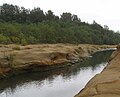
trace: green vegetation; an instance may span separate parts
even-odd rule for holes
[[[47,43],[73,43],[77,44],[81,43],[100,44],[116,44],[120,43],[120,34],[115,32],[111,30],[109,30],[108,26],[105,25],[104,27],[94,21],[93,22],[92,24],[89,24],[81,21],[78,17],[78,16],[67,12],[62,14],[61,17],[59,17],[53,14],[54,13],[50,10],[47,10],[49,11],[45,13],[39,8],[35,8],[31,10],[30,9],[26,9],[23,7],[21,7],[21,8],[15,5],[3,4],[4,5],[0,6],[0,43],[3,44],[10,44],[12,43],[25,45],[28,44]]]
[[[4,53],[4,59],[9,63],[3,66],[9,67],[13,67],[14,66],[13,62],[14,60],[14,56],[16,56],[12,53],[8,54]]]
[[[21,49],[19,45],[16,45],[11,49],[16,50],[21,50]]]

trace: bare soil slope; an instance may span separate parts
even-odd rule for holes
[[[37,69],[39,66],[39,69],[43,69],[41,68],[47,66],[59,65],[69,63],[74,63],[82,60],[82,58],[86,57],[93,53],[97,51],[103,50],[107,48],[112,48],[116,46],[100,45],[96,45],[82,44],[78,45],[66,44],[41,44],[39,45],[28,45],[24,46],[16,45],[0,45],[0,76],[5,77],[9,75],[9,74],[13,74],[16,75],[16,73],[21,73],[27,71],[34,71],[35,67]],[[18,72],[18,71],[22,71],[23,72]]]
[[[117,49],[117,51],[113,52],[112,57],[111,55],[111,60],[106,68],[99,74],[98,74],[91,80],[89,82],[82,91],[75,96],[76,97],[120,97],[120,46],[118,46]]]

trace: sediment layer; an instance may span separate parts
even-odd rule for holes
[[[82,61],[83,58],[87,57],[95,52],[106,49],[107,48],[113,48],[116,46],[104,45],[96,45],[82,44],[78,45],[68,44],[41,44],[39,45],[29,45],[25,46],[15,45],[0,45],[0,78],[4,78],[12,75],[16,75],[21,73],[33,71],[45,71],[50,69],[53,67],[57,66],[59,67],[64,65],[62,64],[68,65],[67,63],[73,64],[77,62]]]

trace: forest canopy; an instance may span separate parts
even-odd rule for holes
[[[12,44],[12,43],[16,44],[20,44],[24,45],[29,44],[50,43],[66,43],[79,44],[83,43],[94,44],[116,44],[120,43],[120,34],[113,31],[114,30],[109,30],[109,27],[107,26],[108,25],[102,26],[96,22],[94,20],[92,24],[91,24],[84,22],[82,22],[80,18],[77,15],[69,13],[70,12],[63,12],[60,16],[60,17],[55,15],[51,10],[49,10],[46,12],[45,12],[38,7],[31,10],[26,8],[17,6],[17,5],[8,4],[4,4],[0,6],[0,44]]]

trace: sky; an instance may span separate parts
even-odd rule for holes
[[[103,25],[107,25],[111,30],[118,31],[118,30],[120,31],[120,0],[0,0],[0,5],[3,5],[1,4],[6,3],[20,6],[20,7],[22,6],[26,8],[33,9],[35,7],[39,7],[45,12],[49,11],[47,10],[51,10],[55,13],[54,14],[59,16],[64,12],[69,12],[73,14],[78,15],[78,16],[81,20],[82,21],[89,22],[87,23],[92,23],[94,19],[99,25],[100,23],[103,27]]]

